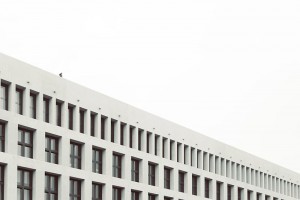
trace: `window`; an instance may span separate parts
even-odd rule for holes
[[[45,140],[45,156],[46,162],[48,162],[58,164],[58,154],[59,153],[58,142],[59,138],[51,135],[46,135]]]
[[[2,82],[1,83],[0,99],[0,105],[1,109],[8,110],[8,84],[6,84]]]
[[[112,192],[112,200],[122,200],[122,188],[119,187],[115,187],[114,185]]]
[[[103,185],[98,183],[92,183],[92,200],[102,200],[103,194],[103,190],[102,192],[103,188]]]
[[[36,119],[36,109],[37,97],[37,93],[36,93],[32,91],[30,93],[30,106],[29,104],[30,108],[30,113],[29,113],[31,118]]]
[[[135,128],[136,127],[130,126],[129,135],[129,147],[132,148],[133,148],[133,139],[134,141],[133,136],[134,132]]]
[[[50,115],[49,117],[50,103],[50,98],[45,96],[43,98],[43,118],[44,122],[45,122],[49,123],[49,119]]]
[[[231,185],[227,185],[227,200],[232,200],[233,192],[233,186]]]
[[[96,113],[92,113],[91,111],[90,116],[90,134],[91,136],[95,136],[95,123],[97,114]]]
[[[18,155],[25,157],[32,158],[33,158],[33,132],[29,130],[23,128],[19,128],[18,133]]]
[[[56,124],[57,126],[61,126],[62,124],[62,106],[63,102],[59,101],[56,101]]]
[[[192,175],[192,194],[194,195],[198,195],[198,179],[199,179],[197,175]]]
[[[101,139],[105,140],[106,128],[106,123],[107,117],[105,116],[101,116]]]
[[[170,189],[171,187],[171,168],[169,168],[165,167],[164,170],[164,188],[166,189]]]
[[[74,142],[71,142],[70,144],[71,148],[70,155],[71,167],[79,169],[81,169],[81,151],[82,145],[78,143]]]
[[[21,114],[22,116],[23,112],[23,89],[17,87],[16,90],[16,104],[15,102],[16,106],[16,113]]]
[[[111,142],[113,142],[114,144],[115,140],[115,135],[116,123],[117,121],[113,119],[111,119]]]
[[[0,165],[0,200],[4,200],[4,166],[2,165]]]
[[[58,200],[58,176],[46,173],[45,178],[45,200]]]
[[[140,198],[140,191],[138,191],[132,190],[131,193],[131,200],[139,200]]]
[[[5,150],[5,123],[0,121],[0,152],[4,152]]]
[[[131,180],[137,182],[139,182],[139,167],[140,161],[138,159],[132,158],[131,161]]]
[[[74,110],[75,106],[70,104],[68,104],[68,123],[69,121],[68,126],[70,130],[73,130],[74,126],[73,128],[74,114]]]
[[[71,178],[70,181],[70,192],[69,194],[70,200],[81,200],[81,180]]]
[[[148,196],[148,200],[156,200],[156,196],[158,195],[152,194],[149,193]]]
[[[80,133],[84,133],[85,131],[85,116],[86,110],[85,110],[81,108],[79,111],[79,116],[80,120],[79,118],[80,122]]]
[[[211,196],[210,191],[211,183],[211,179],[209,179],[205,178],[205,198],[210,198]]]
[[[149,132],[147,132],[147,136],[146,147],[146,152],[149,153],[150,153],[150,143],[151,133]]]
[[[126,124],[121,122],[120,129],[120,143],[121,145],[125,145],[125,140],[124,142],[125,136],[125,134]]]
[[[185,178],[185,172],[179,171],[178,176],[179,180],[178,178],[178,188],[179,192],[184,192]]]
[[[94,147],[92,151],[92,171],[96,173],[102,174],[102,170],[103,156],[103,150],[98,148],[96,148]]]
[[[164,200],[173,200],[173,198],[169,197],[164,197]]]
[[[115,153],[113,155],[113,177],[121,178],[122,176],[122,155]]]
[[[152,163],[149,163],[148,166],[148,184],[154,186],[155,186],[156,178],[156,164]]]
[[[141,152],[142,148],[142,142],[143,132],[145,132],[141,129],[139,129],[138,132],[138,150],[140,150]]]
[[[32,171],[25,169],[18,168],[17,179],[17,199],[19,200],[32,200]]]
[[[159,136],[157,135],[155,135],[154,148],[154,153],[157,157],[158,153],[158,144]]]
[[[221,200],[221,191],[222,183],[221,182],[217,182],[216,185],[216,200]]]
[[[253,192],[249,190],[247,192],[247,200],[252,200],[252,194]]]
[[[243,190],[242,188],[238,188],[238,200],[242,200]]]

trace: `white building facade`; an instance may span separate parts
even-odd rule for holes
[[[185,200],[200,200],[204,199],[229,200],[277,200],[300,199],[300,178],[299,174],[266,161],[183,127],[86,88],[7,56],[0,54],[0,79],[1,83],[0,106],[0,200]]]

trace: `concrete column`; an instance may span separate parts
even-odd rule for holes
[[[33,199],[39,199],[44,196],[45,186],[44,187],[45,179],[45,171],[41,170],[35,170],[33,173],[33,192],[32,190]]]
[[[212,199],[216,199],[216,180],[212,179],[211,182],[211,187],[212,195]]]
[[[30,117],[30,90],[31,89],[28,88],[24,89],[23,94],[23,115],[29,117]]]
[[[116,120],[118,121],[115,121],[115,132],[114,136],[115,136],[114,140],[116,144],[120,144],[120,121]]]
[[[107,141],[111,141],[111,118],[109,117],[107,117],[105,121],[105,140]]]
[[[133,147],[134,149],[138,149],[138,127],[135,127],[134,131],[133,129]]]
[[[141,151],[146,152],[147,137],[147,133],[144,129],[142,132],[141,145]]]
[[[233,192],[232,196],[232,200],[238,200],[238,187],[234,185],[232,189],[233,190],[232,194]]]
[[[43,95],[42,93],[38,93],[37,98],[37,112],[36,110],[37,114],[36,112],[37,118],[38,120],[43,121]]]
[[[128,155],[124,155],[123,159],[123,163],[122,176],[125,180],[131,181],[131,157],[129,153]]]
[[[104,155],[103,160],[107,161],[103,163],[103,170],[104,174],[106,174],[108,176],[112,176],[112,160],[113,152],[111,148],[107,148],[105,151]],[[127,165],[126,164],[126,161],[124,164],[124,158],[122,161],[123,166]],[[126,174],[122,174],[123,176],[125,175],[126,177]]]
[[[62,121],[62,127],[66,128],[66,129],[70,128],[68,126],[68,104],[67,102],[63,102],[62,106],[61,110],[62,108],[62,113],[61,111],[62,115],[61,117]]]
[[[148,185],[148,161],[146,160],[141,160],[140,163],[141,161],[140,166],[140,183],[144,183],[144,184]]]
[[[201,198],[204,198],[205,196],[205,178],[203,175],[199,177],[200,181],[200,194]]]
[[[84,129],[84,134],[89,135],[91,135],[91,123],[90,125],[91,121],[90,110],[86,110],[84,114],[84,126],[85,124]]]
[[[101,128],[100,130],[101,124],[101,117],[100,113],[99,113],[95,115],[95,120],[94,118],[95,122],[95,137],[99,139],[101,138],[100,133]]]
[[[80,120],[80,116],[79,118],[80,115],[79,110],[79,106],[75,106],[73,109],[73,130],[77,132],[79,132],[80,122],[79,124]]]
[[[63,138],[60,138],[59,145],[59,163],[64,166],[69,167],[70,167],[70,139],[65,137],[61,137]]]
[[[85,177],[85,178],[82,182],[82,193],[83,199],[81,200],[88,200],[92,199],[92,182],[91,177]]]
[[[9,98],[8,105],[8,110],[12,112],[15,112],[15,108],[16,96],[16,84],[12,83],[11,83],[8,89],[8,100]]]
[[[83,157],[82,161],[83,167],[84,170],[88,171],[92,171],[92,145],[87,143],[83,145],[83,152],[82,150]]]
[[[192,174],[191,174],[188,172],[186,172],[185,177],[185,184],[184,188],[185,187],[184,189],[185,193],[190,194],[192,194]]]
[[[69,193],[70,193],[69,189],[70,179],[68,174],[62,174],[59,178],[59,199],[61,200],[65,200],[69,199]]]
[[[5,194],[4,199],[10,200],[11,199],[17,199],[17,165],[16,161],[14,161],[5,166],[5,179],[4,190],[7,191],[3,194]],[[16,181],[11,181],[14,180]]]
[[[6,152],[10,154],[17,155],[18,153],[18,124],[13,122],[11,122],[6,124],[7,130],[6,136],[5,145]]]
[[[171,190],[178,191],[179,193],[179,183],[178,185],[179,181],[179,173],[178,169],[176,169],[174,168],[171,172]],[[162,177],[164,177],[163,175]]]
[[[149,153],[154,155],[155,141],[154,143],[155,138],[153,137],[155,137],[154,133],[150,133],[149,140]]]
[[[126,124],[124,128],[124,146],[130,147],[129,146],[129,129],[130,125]]]
[[[34,140],[33,141],[33,158],[37,160],[44,161],[45,161],[45,132],[42,130],[38,129],[34,132],[33,136]]]
[[[164,166],[163,164],[159,164],[157,167],[158,172],[158,176],[156,177],[158,180],[158,185],[156,185],[160,188],[164,188]]]

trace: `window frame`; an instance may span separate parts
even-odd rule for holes
[[[156,168],[157,164],[149,162],[148,165],[148,185],[150,185],[155,186],[156,184]]]
[[[113,186],[112,189],[112,199],[115,200],[122,200],[122,192],[123,188],[115,186]]]
[[[70,178],[69,195],[70,200],[81,200],[82,192],[82,180],[74,178]],[[78,184],[77,187],[74,186],[76,185],[74,184]],[[77,188],[77,191],[74,190],[76,189],[74,188]],[[75,191],[76,193],[75,195]]]
[[[45,155],[46,153],[45,158],[46,162],[57,164],[58,164],[59,160],[59,137],[48,134],[46,134],[45,137]],[[56,141],[55,142],[55,148],[53,151],[52,146],[52,140]],[[55,156],[55,160],[53,163],[52,158],[52,154],[56,155]],[[48,147],[50,148],[47,148]]]
[[[132,158],[131,161],[131,181],[138,182],[140,181],[140,159],[134,158]]]
[[[18,168],[18,172],[17,175],[18,177],[20,173],[20,179],[19,177],[16,179],[21,181],[20,184],[17,180],[17,191],[18,195],[20,190],[21,193],[20,194],[20,199],[23,200],[24,200],[24,190],[29,191],[29,200],[32,200],[33,193],[32,195],[33,187],[33,171],[28,169],[22,168]],[[25,185],[24,180],[24,176],[25,172],[28,173],[29,173],[29,185]]]
[[[4,170],[5,166],[1,164],[0,165],[0,200],[4,200],[4,193],[5,177],[5,172]]]
[[[113,171],[113,177],[120,178],[122,178],[122,159],[123,155],[122,154],[114,153],[113,154],[113,167],[112,165]]]
[[[102,200],[103,198],[103,188],[104,184],[100,183],[92,182],[92,200]],[[95,192],[98,191],[98,194]],[[97,189],[97,190],[94,189],[98,188]]]
[[[5,146],[6,130],[6,122],[4,122],[0,120],[0,152],[5,152]]]
[[[47,123],[50,123],[50,105],[51,97],[45,96],[44,94],[43,99],[43,121]]]
[[[184,193],[185,191],[185,173],[187,172],[179,171],[178,174],[178,191]]]
[[[81,169],[82,165],[82,145],[84,145],[80,143],[75,141],[70,141],[70,165],[72,168]],[[75,154],[75,149],[73,149],[77,146],[78,148],[78,154]],[[76,159],[77,161],[77,165],[75,165],[76,163]]]
[[[51,197],[53,194],[54,196],[54,200],[58,200],[58,175],[56,175],[49,173],[45,173],[45,200],[52,200]],[[51,178],[54,178],[54,187],[52,190],[51,186],[51,182],[52,182]],[[48,180],[47,178],[48,176]]]
[[[167,189],[171,189],[171,171],[172,169],[168,167],[164,167],[164,188]]]
[[[104,149],[99,148],[97,147],[93,147],[92,150],[92,171],[95,173],[102,174],[103,172],[103,159]],[[98,171],[96,170],[97,168],[98,165]],[[94,159],[97,157],[98,157],[98,159]]]
[[[17,154],[20,156],[30,158],[33,158],[33,132],[35,131],[31,130],[25,128],[19,127],[18,130],[18,148],[21,148],[21,152],[17,151],[22,154]],[[26,143],[25,140],[25,133],[29,133],[30,139],[30,143]],[[28,157],[25,154],[25,148],[29,148],[30,152],[30,156]],[[21,134],[21,139],[19,138],[20,136],[20,132]]]
[[[9,84],[7,83],[3,83],[5,82],[1,81],[0,99],[1,101],[1,109],[7,110],[8,111],[9,95]],[[2,101],[5,104],[3,105],[2,106]]]
[[[15,109],[17,114],[23,115],[23,105],[24,101],[23,103],[24,97],[24,89],[18,86],[17,85],[15,92],[16,92],[15,96],[16,94],[15,102],[16,100],[15,105]]]

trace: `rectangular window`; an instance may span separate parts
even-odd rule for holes
[[[95,136],[95,128],[96,118],[97,114],[96,113],[92,113],[91,111],[90,116],[90,134],[91,136]]]
[[[105,116],[101,116],[101,139],[105,140],[106,128],[106,123],[107,117]]]
[[[81,108],[80,108],[79,112],[79,116],[80,120],[79,118],[80,122],[80,133],[84,133],[85,131],[85,116],[86,110],[85,110]]]
[[[238,188],[238,200],[242,200],[243,190],[243,188]]]
[[[139,170],[140,160],[133,158],[131,160],[131,180],[137,182],[139,182]]]
[[[94,147],[92,151],[92,171],[96,173],[102,174],[102,172],[103,166],[102,168],[103,162],[103,150],[98,148],[96,148]]]
[[[148,184],[154,186],[155,186],[156,178],[156,164],[152,163],[148,163]]]
[[[9,85],[2,82],[1,83],[0,99],[0,103],[1,109],[8,110],[8,89]]]
[[[68,126],[70,130],[73,130],[74,126],[73,120],[74,122],[74,110],[75,106],[70,104],[68,104]]]
[[[166,197],[165,195],[164,200],[173,200],[173,198],[171,197]]]
[[[146,149],[147,153],[150,153],[150,142],[151,134],[153,133],[147,132],[147,143],[146,141],[147,145],[146,143]]]
[[[81,165],[82,151],[82,145],[78,143],[74,142],[71,142],[70,145],[71,149],[70,150],[70,161],[71,167],[79,169],[81,169]]]
[[[232,200],[233,192],[233,186],[231,185],[227,185],[227,200]]]
[[[46,173],[45,178],[45,200],[58,200],[58,176]]]
[[[49,122],[50,116],[49,111],[50,113],[50,97],[44,96],[43,99],[43,118],[44,122],[50,123]]]
[[[148,196],[148,200],[156,200],[156,196],[158,195],[152,194],[149,193]]]
[[[132,148],[133,148],[133,139],[134,135],[133,137],[135,127],[131,126],[130,125],[129,136],[129,147]]]
[[[252,200],[252,197],[253,193],[252,195],[253,192],[249,190],[247,192],[247,200]]]
[[[113,142],[114,144],[115,140],[115,136],[116,132],[115,134],[116,124],[116,120],[112,119],[111,120],[111,142]]]
[[[5,128],[6,124],[5,123],[0,121],[0,152],[5,152]]]
[[[59,141],[58,137],[57,137],[50,135],[46,135],[45,140],[45,156],[46,162],[48,162],[58,164],[58,152],[59,154],[58,139]]]
[[[37,101],[37,93],[32,91],[30,91],[30,103],[29,107],[30,111],[30,117],[34,119],[36,119],[36,115]]]
[[[139,191],[131,190],[131,200],[140,200],[140,193],[142,192]]]
[[[179,192],[184,192],[185,178],[185,172],[179,171],[178,176],[178,188]]]
[[[25,157],[32,158],[33,158],[33,131],[28,130],[23,128],[19,128],[18,131],[18,155]]]
[[[115,153],[113,155],[113,177],[121,178],[122,176],[122,155]]]
[[[16,100],[15,98],[16,102],[15,104],[16,108],[14,109],[16,109],[16,113],[21,114],[22,116],[23,112],[23,92],[24,90],[20,88],[17,87],[16,90]]]
[[[154,148],[154,153],[157,157],[158,153],[158,146],[159,136],[157,135],[155,135]]]
[[[209,179],[205,178],[205,198],[210,198],[211,196],[211,191],[210,193],[211,188],[210,190],[211,186],[211,179]]]
[[[62,126],[62,108],[63,102],[61,101],[56,101],[56,125],[58,126]]]
[[[145,132],[141,129],[139,129],[138,132],[138,150],[140,150],[141,152],[142,148],[142,142],[143,132]]]
[[[216,185],[216,200],[221,200],[221,191],[222,183],[221,182],[217,182]]]
[[[18,169],[17,178],[17,199],[20,200],[32,200],[32,171],[31,171],[24,169],[20,168]]]
[[[169,168],[165,167],[164,170],[164,188],[166,189],[170,189],[171,187],[171,168]]]
[[[198,194],[198,182],[199,176],[195,175],[192,175],[192,194],[197,196]]]
[[[122,188],[113,186],[112,195],[112,200],[122,200]]]
[[[81,180],[71,178],[70,181],[70,192],[69,194],[70,200],[81,200]]]
[[[2,165],[0,165],[0,200],[4,200],[4,166]]]
[[[96,183],[92,183],[92,200],[102,200],[103,198],[103,184]]]
[[[125,145],[125,140],[124,142],[125,136],[125,134],[126,124],[121,122],[120,129],[120,143],[121,145]]]

